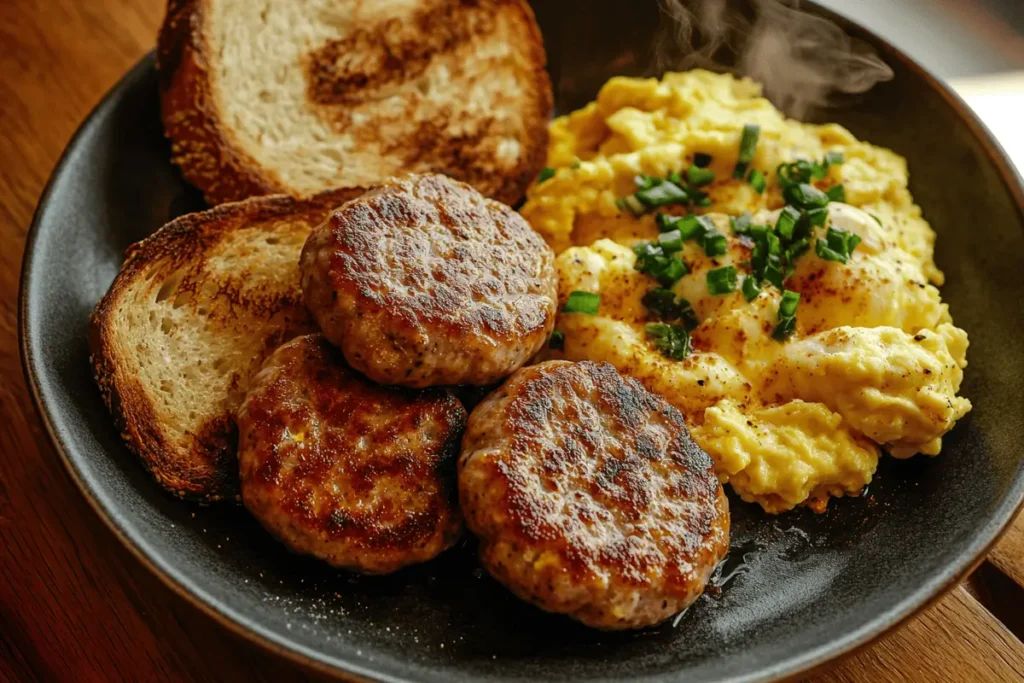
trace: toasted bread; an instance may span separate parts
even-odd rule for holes
[[[272,3],[237,0],[170,0],[158,43],[162,115],[174,159],[189,181],[201,189],[211,204],[275,191],[300,196],[335,187],[368,186],[403,172],[440,172],[473,185],[485,195],[510,204],[518,200],[544,163],[552,98],[541,35],[526,0],[280,0]]]
[[[283,342],[317,328],[302,302],[298,264],[299,253],[311,229],[326,218],[332,209],[361,193],[357,190],[330,191],[302,201],[284,196],[259,197],[178,218],[128,250],[126,262],[91,317],[91,359],[100,389],[124,439],[162,486],[182,497],[209,501],[238,496],[237,433],[233,414],[243,399],[249,381],[267,355]]]

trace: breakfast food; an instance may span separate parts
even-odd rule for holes
[[[364,573],[381,574],[432,558],[456,542],[462,527],[455,494],[455,464],[467,414],[457,399],[445,390],[416,391],[375,386],[346,367],[338,351],[319,335],[306,335],[282,345],[269,357],[253,380],[238,413],[241,489],[244,506],[272,533],[295,551],[314,555],[335,566]]]
[[[376,382],[414,387],[463,384],[484,385],[495,383],[523,364],[541,348],[551,331],[555,319],[556,285],[552,251],[519,215],[503,204],[483,197],[469,186],[439,175],[422,175],[390,181],[342,207],[310,235],[300,260],[304,298],[326,337],[342,349],[350,365]]]
[[[303,304],[296,264],[302,246],[313,226],[323,221],[331,209],[358,194],[357,190],[330,191],[303,201],[281,196],[260,197],[177,218],[128,250],[126,262],[92,315],[90,331],[91,360],[100,389],[124,439],[160,484],[176,495],[208,502],[237,496],[236,430],[233,415],[264,358],[281,342],[316,328]]]
[[[944,280],[932,257],[935,236],[907,190],[907,163],[893,152],[861,142],[838,124],[813,125],[785,119],[749,80],[697,70],[656,79],[612,78],[593,103],[552,123],[547,173],[530,191],[521,213],[556,248],[561,309],[549,358],[606,360],[682,410],[696,440],[714,459],[718,475],[743,498],[777,514],[802,503],[823,511],[830,496],[855,495],[871,481],[882,448],[897,457],[939,453],[942,438],[971,407],[968,400],[958,395],[966,361],[967,335],[954,325],[936,286]]]
[[[656,624],[684,609],[701,594],[711,573],[728,549],[729,504],[713,471],[711,459],[692,441],[679,411],[606,363],[552,361],[521,369],[471,412],[459,462],[459,498],[468,528],[480,538],[480,560],[490,573],[518,596],[549,611],[564,613],[590,626],[605,629],[637,628]]]
[[[469,183],[488,196],[510,203],[517,201],[542,166],[552,99],[542,39],[527,1],[461,2],[454,0],[405,0],[383,3],[337,0],[255,3],[227,0],[171,0],[159,37],[158,54],[163,122],[172,143],[172,158],[187,179],[202,190],[210,204],[274,192],[304,195],[335,187],[368,186],[405,172],[441,172]]]

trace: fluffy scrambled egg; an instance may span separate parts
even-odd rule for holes
[[[823,511],[829,496],[855,495],[872,480],[881,447],[896,457],[939,453],[942,437],[972,406],[958,394],[966,361],[967,334],[954,325],[936,287],[944,278],[932,260],[935,235],[908,193],[906,160],[892,152],[860,141],[838,124],[813,125],[785,119],[751,81],[703,71],[666,74],[662,80],[614,78],[603,87],[595,102],[552,123],[548,162],[555,174],[532,188],[521,212],[557,251],[561,302],[574,290],[601,294],[598,314],[561,313],[557,325],[565,345],[551,356],[607,361],[667,398],[685,414],[695,439],[715,460],[719,476],[742,497],[776,514],[804,503]],[[657,283],[637,269],[633,244],[659,236],[654,211],[638,216],[617,208],[616,200],[633,192],[637,174],[660,177],[688,169],[697,154],[709,155],[716,180],[705,188],[711,205],[699,209],[728,240],[727,253],[710,258],[696,242],[687,242],[680,255],[690,270],[672,289],[691,304],[699,324],[692,332],[693,352],[681,361],[663,356],[646,336],[645,325],[653,320],[640,299]],[[821,158],[828,151],[844,158],[813,183],[823,190],[842,183],[846,201],[829,203],[826,224],[813,229],[812,241],[834,226],[862,239],[845,263],[822,259],[812,249],[798,258],[784,287],[800,293],[795,333],[783,343],[773,338],[782,293],[768,285],[750,302],[739,290],[716,296],[707,291],[706,272],[733,264],[741,277],[751,272],[751,242],[731,233],[729,217],[750,211],[754,224],[773,225],[784,203],[776,169],[780,163]],[[744,124],[760,125],[760,137],[750,167],[763,171],[768,185],[762,193],[734,175]],[[668,213],[686,213],[682,207],[665,207]]]

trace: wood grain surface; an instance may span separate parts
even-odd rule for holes
[[[75,489],[42,430],[25,386],[18,353],[16,300],[22,249],[32,214],[46,180],[71,134],[97,101],[136,60],[151,48],[163,9],[161,0],[3,0],[0,4],[0,218],[0,490],[0,681],[134,681],[167,680],[206,681],[320,680],[234,637],[167,589],[120,546]],[[883,640],[811,679],[817,681],[1019,681],[1024,679],[1024,645],[962,586]],[[991,571],[1024,583],[1024,525],[1020,521],[992,555]],[[1007,602],[988,583],[973,591],[983,600]]]

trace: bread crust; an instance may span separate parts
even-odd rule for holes
[[[207,502],[238,497],[238,474],[236,456],[237,431],[233,416],[225,412],[206,420],[197,434],[191,435],[191,449],[172,439],[157,417],[153,399],[123,357],[124,331],[119,328],[119,310],[140,278],[152,276],[154,271],[169,272],[198,267],[205,253],[235,228],[283,220],[307,223],[311,229],[339,205],[362,192],[359,188],[325,192],[304,200],[279,195],[254,198],[179,217],[127,250],[125,263],[90,317],[89,339],[94,376],[117,427],[128,446],[162,486],[179,497]],[[304,307],[296,279],[295,291],[258,298],[240,299],[238,294],[220,288],[214,296],[226,298],[232,306],[241,306],[259,316],[288,315],[293,325],[266,333],[261,342],[265,354],[294,335],[316,328]],[[194,288],[183,294],[194,298],[201,294]]]
[[[162,118],[166,134],[171,141],[172,159],[189,182],[199,188],[210,205],[269,193],[301,194],[289,186],[273,169],[262,165],[244,150],[215,103],[212,69],[216,61],[206,33],[206,23],[213,0],[168,0],[167,14],[159,32],[157,60]],[[509,204],[519,201],[544,164],[547,150],[547,125],[552,113],[553,101],[543,42],[533,11],[525,0],[485,0],[512,16],[530,38],[516,48],[528,65],[529,75],[521,85],[523,132],[518,138],[524,152],[513,170],[499,168],[494,159],[484,158],[473,149],[486,134],[456,138],[435,126],[432,121],[415,121],[416,131],[402,153],[409,171],[444,173],[472,185],[487,196]],[[460,11],[460,5],[475,6],[479,3],[461,0],[453,11]],[[310,98],[316,83],[310,83]],[[373,182],[386,180],[384,175]]]

